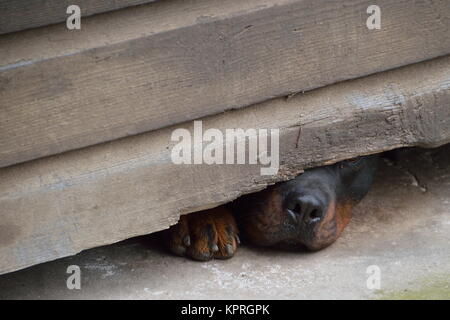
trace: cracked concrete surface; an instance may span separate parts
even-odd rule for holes
[[[112,245],[88,250],[74,256],[31,267],[27,269],[0,276],[0,299],[173,299],[342,299],[383,298],[391,299],[416,298],[450,299],[450,145],[431,150],[414,150],[394,161],[382,161],[374,186],[369,194],[355,210],[353,219],[341,238],[331,247],[316,253],[286,252],[242,246],[233,259],[224,261],[196,262],[173,256],[162,250],[156,236],[136,238]],[[81,269],[81,290],[70,290],[66,288],[67,270],[68,265],[78,265]],[[367,288],[367,268],[372,265],[379,266],[381,273],[381,288],[373,290]]]

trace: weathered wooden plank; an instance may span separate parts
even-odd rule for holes
[[[233,199],[244,193],[260,190],[268,184],[293,177],[307,167],[334,162],[357,155],[373,153],[404,146],[436,146],[450,142],[450,56],[318,89],[286,99],[281,98],[203,119],[203,129],[216,128],[223,131],[228,128],[280,128],[280,171],[274,176],[260,176],[260,165],[175,165],[171,160],[172,148],[176,142],[171,142],[171,134],[176,127],[166,128],[116,141],[0,169],[0,274],[76,253],[81,250],[164,229],[176,222],[180,214],[214,206]],[[192,122],[180,126],[192,130]]]
[[[61,25],[0,37],[0,167],[124,137],[267,100],[271,98],[318,87],[450,53],[449,23],[450,11],[447,1],[432,0],[427,2],[406,0],[381,0],[377,3],[382,9],[382,25],[380,30],[368,30],[366,26],[368,0],[271,0],[231,1],[200,0],[190,2],[164,1],[87,18],[80,33],[65,30]]]
[[[156,1],[157,0],[123,0],[119,1],[113,0],[77,0],[76,2],[69,0],[0,0],[0,34],[14,32],[26,29],[39,27],[66,21],[68,15],[66,12],[68,6],[75,4],[80,7],[82,17],[86,17],[92,15],[128,7]]]

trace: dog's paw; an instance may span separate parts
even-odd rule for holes
[[[232,213],[223,207],[219,207],[213,209],[181,216],[178,224],[173,226],[168,230],[164,232],[164,239],[167,247],[174,253],[181,256],[186,256],[196,260],[205,261],[215,258],[222,259],[232,258],[239,244],[238,230]]]

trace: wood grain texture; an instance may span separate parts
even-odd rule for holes
[[[66,21],[68,15],[66,12],[68,6],[75,4],[80,7],[82,17],[86,17],[92,15],[137,5],[153,2],[157,0],[122,0],[118,1],[114,0],[79,0],[75,1],[69,0],[0,0],[0,34],[14,32],[26,29],[39,27]]]
[[[0,169],[0,274],[76,253],[81,250],[164,229],[177,222],[180,214],[212,207],[231,200],[242,194],[257,191],[274,182],[292,178],[308,167],[332,163],[359,155],[368,154],[405,146],[436,146],[450,142],[450,56],[318,89],[286,99],[280,98],[203,119],[203,127],[224,130],[228,128],[280,128],[280,170],[276,176],[260,176],[260,165],[174,165],[170,156],[175,142],[171,142],[171,135],[176,126]],[[192,121],[178,126],[192,130]]]
[[[273,0],[229,1],[199,0],[182,2],[164,1],[87,18],[80,33],[64,31],[58,26],[32,30],[0,37],[0,167],[67,151],[148,131],[264,101],[268,99],[303,91],[436,57],[450,53],[449,21],[450,9],[447,1],[380,0],[377,4],[382,8],[382,30],[368,30],[366,26],[368,0]]]

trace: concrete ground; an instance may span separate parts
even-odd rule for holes
[[[369,194],[355,210],[353,219],[341,238],[332,246],[318,253],[285,252],[242,246],[233,259],[224,261],[195,262],[167,254],[160,246],[155,236],[136,238],[112,245],[88,250],[74,256],[31,267],[27,269],[0,276],[0,299],[239,299],[350,299],[373,298],[378,299],[427,298],[450,299],[450,145],[439,149],[411,153],[397,163],[383,161],[374,186]],[[68,265],[78,265],[81,269],[81,290],[70,290],[66,288],[67,270]],[[380,289],[371,289],[367,287],[369,265],[380,269]]]

